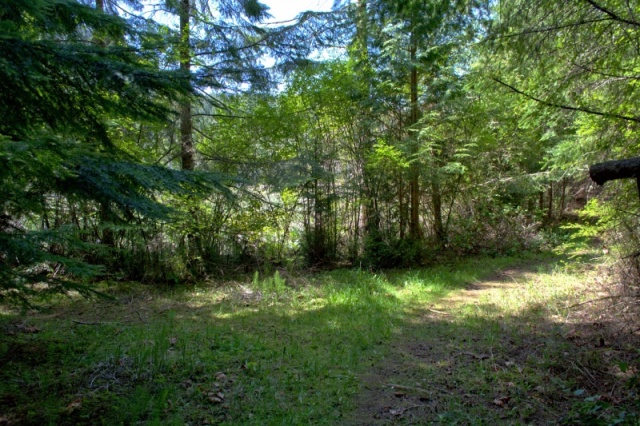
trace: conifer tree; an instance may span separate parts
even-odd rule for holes
[[[110,124],[122,118],[144,122],[165,120],[172,112],[170,105],[191,92],[189,81],[178,72],[158,70],[156,54],[163,41],[157,34],[138,31],[121,19],[72,0],[0,0],[0,93],[0,156],[4,165],[0,170],[0,297],[15,297],[22,299],[29,291],[28,283],[45,282],[51,291],[65,290],[73,286],[60,271],[78,277],[97,272],[95,268],[73,257],[73,252],[91,250],[84,241],[47,220],[48,200],[52,194],[62,194],[73,199],[112,204],[124,218],[136,214],[150,217],[166,217],[171,210],[155,201],[154,196],[160,191],[184,192],[203,189],[209,185],[204,178],[141,163],[117,148],[110,136]],[[91,43],[94,32],[103,35],[109,43]]]

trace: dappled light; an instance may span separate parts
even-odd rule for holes
[[[111,0],[0,0],[0,425],[321,425],[504,424],[615,425],[640,423],[640,143],[640,54],[640,2],[613,0],[335,0]]]
[[[555,422],[568,414],[571,406],[600,391],[590,377],[596,367],[611,369],[619,382],[628,379],[615,365],[607,346],[576,347],[572,338],[571,306],[589,297],[588,274],[564,267],[562,259],[545,257],[528,259],[488,258],[428,269],[399,270],[375,273],[359,270],[339,270],[308,276],[282,278],[276,274],[228,284],[169,289],[123,285],[112,294],[118,301],[74,301],[63,306],[52,303],[42,311],[22,320],[16,313],[3,320],[2,360],[5,366],[0,396],[6,401],[27,385],[29,392],[12,403],[15,409],[30,407],[31,412],[11,411],[12,419],[77,423],[83,418],[98,419],[179,422],[189,416],[194,422],[270,423],[363,424],[446,421],[469,422],[478,419]],[[34,406],[53,388],[58,389],[53,412]]]

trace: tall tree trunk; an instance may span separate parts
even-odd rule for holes
[[[192,108],[190,99],[185,99],[180,106],[181,165],[183,170],[194,170],[195,165],[194,158],[194,151],[192,135]],[[180,5],[180,41],[179,50],[180,70],[187,75],[190,73],[191,63],[190,38],[190,0],[181,0]]]
[[[559,217],[562,219],[564,217],[564,213],[566,204],[566,194],[567,178],[563,178],[562,181],[561,197],[560,206]]]
[[[193,143],[192,105],[190,98],[185,98],[179,106],[180,118],[180,131],[181,165],[182,170],[191,171],[195,169],[195,153]],[[192,273],[200,274],[204,266],[203,261],[207,256],[203,247],[201,231],[198,225],[199,218],[198,211],[200,207],[188,198],[188,210],[191,216],[190,232],[187,236],[188,244],[187,252],[189,257],[187,263],[191,265]],[[180,34],[178,49],[180,65],[180,72],[189,77],[191,69],[191,53],[190,42],[191,28],[190,24],[191,6],[191,0],[180,0],[179,18]]]
[[[409,228],[410,238],[416,240],[422,238],[419,220],[420,196],[420,190],[419,185],[420,173],[419,166],[415,160],[411,163],[409,180],[410,189],[410,219]],[[409,125],[413,126],[417,124],[419,120],[418,89],[417,49],[417,38],[412,29],[410,52],[411,63],[410,76],[410,120]],[[411,142],[410,152],[412,157],[416,156],[418,152],[418,144],[417,138]]]
[[[357,0],[356,31],[356,45],[355,47],[357,59],[366,66],[368,65],[368,36],[367,13],[367,0]]]
[[[432,148],[431,152],[432,160],[431,187],[431,204],[433,215],[433,229],[436,239],[437,244],[441,247],[444,247],[446,240],[446,233],[447,231],[443,219],[443,210],[442,195],[440,179],[438,172],[438,168],[442,161],[442,153],[438,154],[436,150]]]
[[[404,183],[401,175],[397,182],[398,188],[399,210],[399,236],[400,240],[403,240],[405,236],[405,217],[404,194]]]
[[[445,230],[443,222],[442,207],[442,200],[440,184],[439,179],[437,175],[437,171],[434,171],[434,176],[432,177],[431,190],[432,210],[433,208],[434,231],[438,245],[442,245],[445,241]]]
[[[114,214],[112,210],[111,202],[108,200],[100,201],[100,220],[102,227],[101,243],[109,247],[115,247],[115,237],[113,231],[108,226],[114,222]],[[106,47],[107,40],[103,31],[96,31],[93,37],[93,41],[102,47]],[[103,12],[105,12],[105,7],[104,0],[96,0],[96,10]]]
[[[553,218],[553,183],[549,183],[548,194],[548,199],[547,218],[550,222]]]
[[[369,104],[371,95],[371,84],[367,79],[365,102],[365,106],[362,110],[364,119],[359,128],[361,145],[362,179],[362,189],[361,193],[363,210],[362,217],[365,236],[377,238],[380,230],[380,213],[378,209],[375,173],[370,170],[367,165],[367,158],[373,149],[374,139],[366,122],[370,118],[371,108]],[[368,44],[368,21],[367,0],[357,0],[356,19],[356,35],[352,53],[356,58],[360,74],[369,79],[372,72],[369,55]]]

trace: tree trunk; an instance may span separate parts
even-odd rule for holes
[[[562,180],[562,184],[561,197],[560,206],[559,217],[562,218],[564,217],[564,213],[566,204],[566,194],[567,178],[563,178]]]
[[[404,183],[401,175],[398,180],[398,188],[399,210],[399,236],[400,240],[403,240],[405,236],[405,217],[404,194]]]
[[[640,177],[640,157],[628,159],[609,161],[592,165],[589,169],[589,173],[591,178],[596,184],[601,185],[611,180],[630,178],[636,178]]]
[[[544,192],[542,191],[540,191],[538,195],[539,195],[538,204],[539,211],[542,213],[544,210]]]
[[[181,166],[183,170],[194,170],[195,165],[194,158],[194,151],[192,135],[192,119],[191,102],[189,99],[185,99],[180,106]],[[181,0],[180,5],[180,41],[179,50],[180,70],[186,75],[190,74],[191,62],[190,39],[190,0]]]
[[[361,193],[362,205],[362,219],[365,236],[377,235],[380,227],[380,213],[378,209],[375,173],[368,168],[367,159],[373,148],[375,138],[371,135],[371,130],[365,122],[370,118],[371,110],[370,102],[371,94],[371,84],[369,80],[372,73],[368,47],[368,38],[369,30],[368,21],[367,0],[356,0],[356,35],[352,53],[356,59],[359,71],[367,80],[366,84],[365,108],[362,109],[365,124],[359,127],[361,145],[360,156],[362,167],[362,189]]]
[[[368,36],[367,13],[367,0],[357,0],[356,30],[356,55],[357,59],[365,65],[368,65],[369,56],[368,51]]]
[[[550,222],[553,218],[553,183],[549,183],[548,194],[548,203],[547,218]]]
[[[440,183],[437,174],[434,174],[432,181],[431,188],[432,192],[431,196],[432,200],[432,205],[434,217],[434,231],[438,244],[442,245],[445,241],[445,231],[442,216],[442,200],[440,188]]]
[[[414,157],[410,167],[410,221],[409,228],[410,238],[416,240],[422,238],[419,220],[420,194],[419,182],[420,174],[419,166],[415,160],[418,150],[417,136],[411,143],[410,152],[412,157]],[[412,29],[411,39],[410,56],[411,60],[410,79],[410,120],[409,125],[414,126],[418,123],[419,119],[418,90],[418,71],[416,63],[417,59],[417,38]]]

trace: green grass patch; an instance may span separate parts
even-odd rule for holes
[[[476,351],[487,345],[499,346],[501,336],[500,317],[519,315],[521,307],[513,305],[508,312],[491,308],[489,303],[464,308],[455,314],[457,320],[430,324],[430,329],[415,326],[416,314],[448,295],[504,268],[524,261],[516,258],[484,258],[417,270],[397,270],[376,273],[357,269],[332,271],[308,277],[261,276],[257,274],[243,282],[162,289],[134,284],[121,284],[105,289],[117,299],[93,301],[60,299],[41,312],[22,315],[4,310],[0,317],[0,361],[0,415],[18,424],[239,424],[338,424],[349,421],[363,389],[362,377],[374,366],[395,355],[391,343],[404,338],[427,340],[436,335],[478,336],[479,341],[457,342],[456,351]],[[520,386],[539,386],[538,379],[524,381],[508,374],[504,379],[488,370],[486,365],[472,365],[476,373],[462,372],[474,380],[464,385],[478,392],[495,386],[496,380],[513,382]],[[415,369],[426,377],[444,367],[423,363]],[[450,401],[449,417],[464,410]]]

